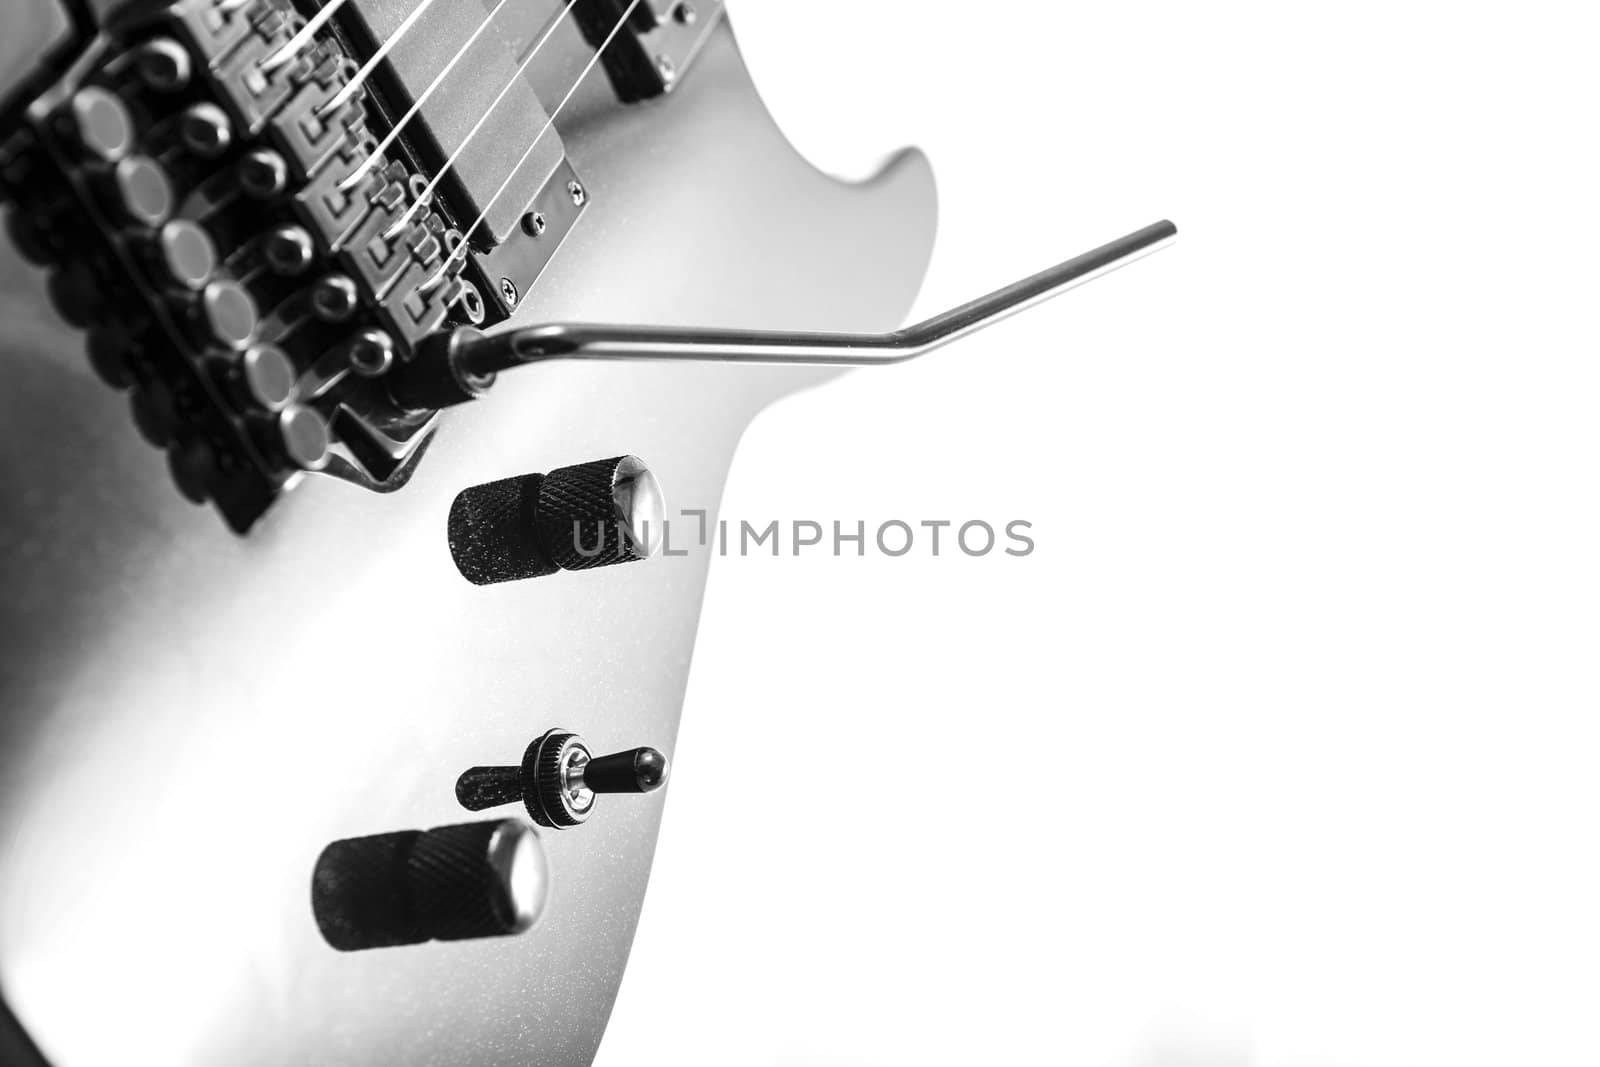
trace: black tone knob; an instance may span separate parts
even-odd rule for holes
[[[596,795],[610,793],[647,793],[665,784],[670,768],[666,757],[654,748],[642,747],[595,758],[584,740],[568,730],[554,729],[535,739],[526,749],[521,766],[473,767],[459,777],[456,788],[457,798],[466,809],[476,811],[521,801],[535,822],[550,828],[568,828],[585,822],[593,811]]]
[[[472,487],[457,496],[449,516],[448,536],[452,555],[461,574],[475,584],[484,585],[551,574],[559,570],[583,570],[646,559],[656,553],[662,539],[665,501],[658,482],[643,461],[630,455],[555,470],[547,475],[532,474]]]
[[[549,887],[548,863],[535,829],[518,819],[505,819],[441,827],[426,831],[406,831],[335,841],[320,854],[313,877],[313,913],[325,940],[334,948],[347,951],[421,943],[431,940],[460,940],[522,933],[534,924],[546,903]]]

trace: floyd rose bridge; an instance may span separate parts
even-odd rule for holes
[[[15,244],[50,273],[50,296],[62,316],[85,331],[90,361],[109,385],[127,391],[140,432],[166,454],[176,485],[191,500],[209,500],[243,534],[306,472],[322,473],[383,493],[403,487],[435,434],[442,409],[482,397],[501,371],[554,358],[654,359],[852,365],[899,361],[923,353],[1164,246],[1177,232],[1164,221],[905,331],[879,335],[760,332],[573,323],[511,324],[594,202],[589,186],[568,155],[559,126],[592,73],[630,108],[668,107],[724,13],[722,0],[89,0],[20,0],[26,12],[0,58],[0,99],[10,134],[0,146],[0,176]]]

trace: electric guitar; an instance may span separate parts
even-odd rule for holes
[[[783,140],[755,93],[719,0],[10,0],[0,18],[0,168],[10,239],[0,257],[6,381],[0,392],[0,633],[0,1059],[55,1064],[589,1064],[620,983],[648,879],[710,552],[653,559],[672,506],[714,514],[741,430],[765,404],[857,365],[906,360],[1165,245],[1175,230],[1163,222],[927,322],[900,330],[928,261],[935,227],[934,181],[924,157],[906,150],[863,184],[818,174]]]

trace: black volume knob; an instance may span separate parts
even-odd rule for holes
[[[430,940],[456,940],[517,934],[534,925],[548,897],[549,876],[546,855],[534,829],[518,819],[505,819],[347,839],[331,843],[320,855],[313,877],[313,912],[325,940],[334,948],[346,951],[420,943]]]
[[[477,811],[505,804],[521,802],[535,821],[550,828],[567,828],[584,823],[592,812],[597,794],[652,792],[665,783],[670,768],[666,757],[654,748],[642,747],[595,758],[582,738],[568,731],[555,728],[535,739],[526,749],[521,766],[475,767],[463,773],[456,784],[457,799],[467,809]]]
[[[657,553],[663,533],[664,501],[660,486],[646,465],[635,456],[623,456],[555,470],[546,475],[530,474],[476,486],[459,494],[450,510],[448,534],[451,553],[461,574],[475,584],[484,585],[552,574],[559,570],[577,571],[646,559]]]

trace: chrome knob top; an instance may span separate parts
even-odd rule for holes
[[[548,475],[539,491],[537,520],[554,561],[564,570],[580,570],[649,558],[659,550],[664,512],[664,497],[657,479],[638,457],[624,456],[560,469]]]
[[[646,559],[660,551],[666,506],[659,483],[644,462],[633,456],[622,456],[554,470],[547,475],[531,474],[476,486],[461,493],[451,507],[448,530],[451,553],[460,573],[475,584],[484,585],[547,575],[560,570],[583,570]]]
[[[597,795],[611,793],[650,793],[664,785],[669,773],[668,758],[653,748],[643,747],[595,757],[583,739],[568,731],[555,728],[535,739],[526,749],[521,766],[473,767],[461,775],[455,788],[459,802],[469,810],[477,811],[521,801],[535,822],[550,828],[568,828],[585,822],[592,813]]]

